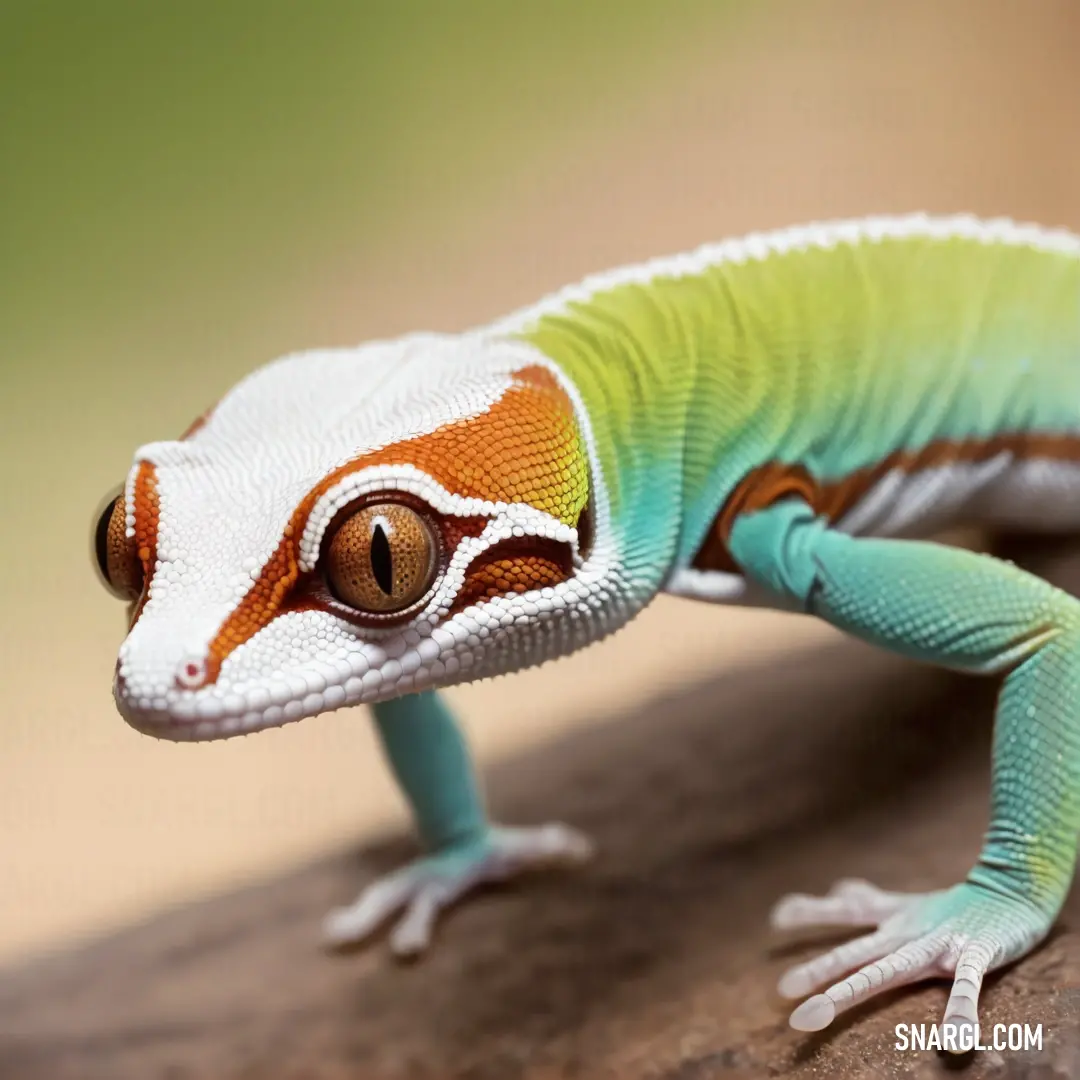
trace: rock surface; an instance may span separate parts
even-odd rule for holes
[[[434,952],[418,965],[397,966],[381,942],[365,952],[330,957],[316,946],[319,918],[367,879],[410,855],[411,843],[399,837],[297,869],[287,876],[172,913],[75,952],[7,972],[0,983],[0,1076],[7,1080],[218,1080],[368,1078],[635,1078],[701,1080],[717,1077],[935,1077],[962,1066],[968,1077],[1080,1077],[1080,896],[1073,896],[1055,934],[1036,954],[987,982],[983,1022],[1043,1024],[1042,1053],[982,1053],[956,1063],[929,1052],[896,1052],[893,1025],[938,1019],[947,995],[944,982],[874,1000],[816,1036],[793,1033],[774,987],[782,968],[822,944],[778,939],[765,925],[770,904],[790,888],[824,889],[837,877],[858,874],[892,887],[920,888],[949,883],[966,872],[985,822],[992,685],[920,668],[845,641],[792,659],[782,670],[753,670],[646,702],[638,712],[500,766],[490,778],[492,804],[504,821],[536,821],[556,812],[595,835],[603,855],[584,873],[540,878],[475,899],[444,922]],[[1040,550],[1027,559],[1073,588],[1080,587],[1080,554]]]

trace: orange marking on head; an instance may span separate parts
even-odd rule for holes
[[[208,650],[205,685],[216,681],[224,658],[266,626],[279,613],[300,577],[299,548],[304,526],[318,499],[348,475],[377,465],[411,465],[426,473],[455,496],[499,502],[528,504],[574,527],[589,497],[586,452],[568,396],[547,369],[535,365],[516,372],[510,387],[484,414],[450,423],[428,434],[404,440],[363,455],[331,472],[297,505],[278,546],[249,591],[219,629]]]
[[[570,400],[547,369],[532,366],[516,373],[511,387],[488,411],[472,418],[453,422],[429,434],[395,443],[343,466],[323,482],[319,494],[350,473],[369,466],[410,464],[428,474],[451,493],[464,497],[530,505],[574,526],[587,498],[587,472],[585,452]]]
[[[157,551],[160,510],[155,468],[149,462],[143,462],[139,465],[134,484],[133,497],[135,524],[135,544],[137,556],[142,566],[143,574],[143,591],[131,614],[130,625],[134,625],[141,613],[149,595],[152,577],[157,560]]]
[[[541,547],[513,551],[511,543],[498,545],[469,566],[464,584],[457,596],[451,609],[452,614],[462,610],[473,604],[500,596],[530,591],[559,584],[568,579],[572,571],[567,545],[549,543]]]

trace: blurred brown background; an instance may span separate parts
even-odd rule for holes
[[[0,13],[0,473],[5,509],[0,539],[3,712],[0,723],[0,959],[28,956],[248,879],[399,820],[403,811],[358,711],[339,713],[238,741],[192,747],[154,742],[127,729],[112,707],[109,682],[124,616],[95,583],[87,558],[88,520],[98,498],[122,477],[137,443],[175,435],[247,370],[287,350],[481,322],[588,272],[757,228],[870,212],[970,210],[1080,228],[1080,9],[1072,0],[922,0],[890,5],[864,0],[494,3],[151,4],[98,3],[3,4]],[[612,641],[542,670],[453,692],[483,759],[490,763],[707,673],[753,665],[820,640],[827,632],[798,620],[663,600]]]

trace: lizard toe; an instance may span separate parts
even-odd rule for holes
[[[807,999],[790,1015],[790,1025],[797,1030],[816,1031],[828,1026],[840,1013],[875,995],[943,972],[939,961],[948,945],[938,936],[917,939],[891,951],[877,949],[884,954],[864,964],[857,971],[832,985],[825,991]],[[823,970],[832,968],[842,960],[834,955],[841,950],[835,950],[818,961]],[[860,950],[864,956],[867,950]]]
[[[788,894],[775,905],[771,914],[771,924],[778,929],[790,929],[815,926],[869,926],[878,925],[901,909],[910,898],[904,894],[886,891],[860,879],[843,879],[835,884],[825,896],[819,897],[801,893]]]

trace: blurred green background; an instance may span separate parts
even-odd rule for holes
[[[471,0],[138,3],[134,0],[0,2],[0,485],[5,499],[0,544],[0,673],[6,693],[0,731],[0,956],[50,946],[230,882],[399,818],[402,809],[357,715],[341,713],[237,742],[188,747],[155,742],[126,729],[112,707],[109,683],[123,615],[95,583],[86,557],[89,517],[99,497],[122,478],[138,443],[174,436],[252,366],[293,349],[482,321],[587,272],[757,228],[878,211],[971,210],[1080,227],[1080,7],[1070,0],[877,3],[866,0],[550,0],[532,4]],[[664,601],[609,645],[605,664],[579,657],[516,678],[454,692],[483,758],[507,753],[706,667],[733,665],[811,640],[818,629]]]
[[[197,305],[199,321],[257,319],[271,288],[285,297],[319,277],[328,261],[351,263],[372,258],[402,235],[447,228],[502,191],[513,173],[572,138],[599,111],[632,96],[635,83],[671,74],[672,47],[707,28],[726,4],[682,0],[674,6],[617,0],[515,4],[486,0],[458,4],[411,0],[359,3],[71,3],[7,3],[0,14],[0,90],[4,103],[4,197],[0,212],[6,258],[0,276],[9,342],[19,348],[72,340],[76,326],[119,323],[153,338],[160,307]],[[115,355],[105,358],[113,374],[125,361]]]
[[[388,249],[467,228],[470,215],[501,194],[532,162],[557,151],[647,80],[668,75],[681,41],[714,22],[724,5],[681,0],[676,18],[666,5],[599,0],[591,3],[381,2],[79,3],[48,1],[0,7],[0,99],[3,103],[0,294],[6,459],[42,433],[41,398],[47,387],[50,411],[71,409],[66,429],[84,457],[99,445],[114,406],[123,406],[123,444],[163,436],[270,351],[313,344],[296,326],[295,309],[336,279],[377,265]],[[380,321],[368,298],[352,298],[357,327]],[[37,448],[58,466],[70,456],[70,443]]]

